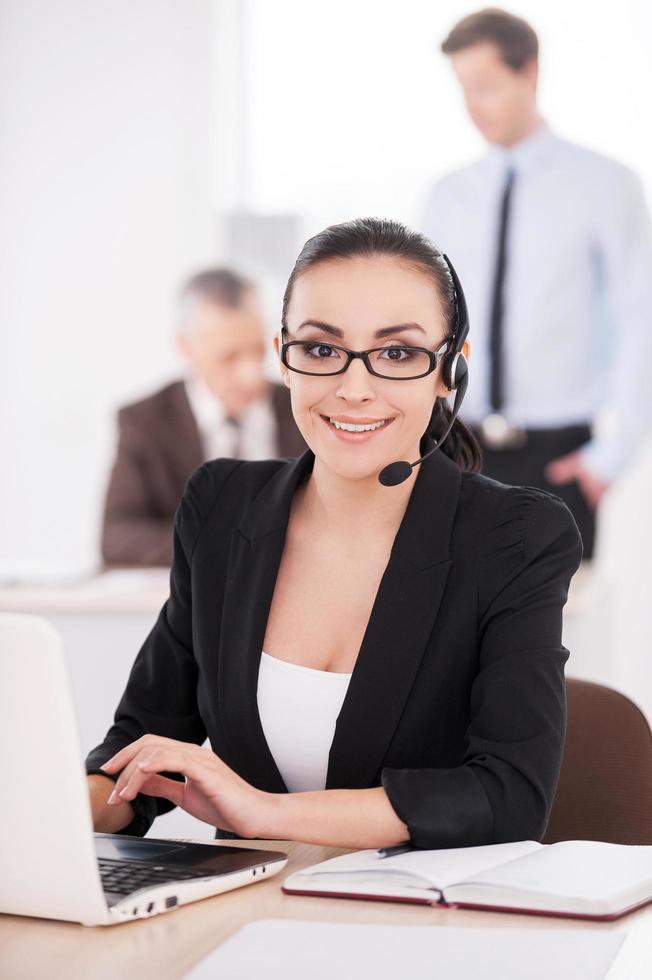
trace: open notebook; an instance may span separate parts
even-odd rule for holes
[[[568,841],[547,845],[533,841],[441,850],[416,850],[382,859],[375,850],[364,850],[340,856],[309,867],[288,877],[282,885],[285,893],[399,901],[595,919],[614,919],[652,901],[652,846],[638,846],[589,841]]]

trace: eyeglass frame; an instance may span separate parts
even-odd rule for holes
[[[426,348],[407,345],[395,345],[396,349],[406,349],[428,354],[430,365],[429,369],[421,374],[410,376],[389,376],[380,374],[374,370],[369,361],[369,355],[375,351],[393,349],[392,347],[377,347],[361,351],[356,351],[325,341],[295,340],[281,343],[281,362],[290,370],[310,377],[331,377],[345,372],[354,358],[360,358],[371,375],[386,380],[417,380],[427,376],[434,372],[440,362],[448,351],[451,337],[447,337],[436,351],[432,351]],[[335,371],[323,372],[314,372],[304,371],[290,365],[287,358],[287,351],[289,347],[297,345],[304,345],[309,344],[326,346],[342,351],[346,354],[347,360],[344,366]],[[287,327],[282,327],[281,333],[287,333]]]

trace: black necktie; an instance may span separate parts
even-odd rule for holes
[[[498,413],[504,404],[503,375],[503,339],[504,283],[506,268],[506,244],[511,198],[515,174],[511,168],[508,172],[502,195],[500,210],[500,219],[497,246],[497,257],[494,276],[489,343],[490,365],[490,400],[492,412]]]

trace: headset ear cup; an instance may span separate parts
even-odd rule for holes
[[[463,353],[459,352],[456,356],[453,369],[453,388],[457,389],[468,374],[468,363]]]
[[[458,388],[462,380],[468,374],[468,363],[462,353],[453,351],[450,356],[445,358],[443,365],[443,380],[450,391],[454,390]]]
[[[454,386],[454,380],[452,376],[452,372],[454,368],[455,360],[455,353],[453,352],[445,356],[442,366],[442,379],[449,390],[453,390]]]

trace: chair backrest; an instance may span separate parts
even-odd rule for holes
[[[567,736],[557,792],[542,843],[553,843],[561,840],[584,839],[626,844],[652,845],[652,735],[649,724],[640,709],[624,695],[608,687],[579,679],[568,678],[566,684],[568,708]]]

